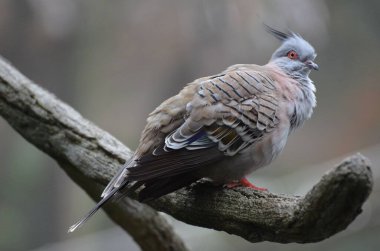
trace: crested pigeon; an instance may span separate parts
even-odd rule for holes
[[[166,100],[149,115],[138,146],[132,158],[123,165],[104,190],[101,201],[86,215],[69,229],[70,233],[85,222],[106,202],[129,184],[134,184],[126,189],[139,190],[139,199],[143,201],[156,198],[172,192],[203,178],[208,179],[217,184],[223,184],[240,181],[242,185],[255,188],[245,177],[256,169],[268,165],[284,148],[289,134],[311,116],[316,103],[315,87],[309,76],[310,70],[318,70],[318,66],[314,61],[316,54],[314,48],[298,34],[292,32],[284,33],[265,25],[266,30],[282,42],[280,47],[275,51],[267,64],[262,66],[251,64],[240,64],[231,66],[221,73],[198,79],[188,84],[176,95]]]

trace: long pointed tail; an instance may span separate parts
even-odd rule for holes
[[[109,200],[128,182],[124,181],[119,187],[114,189],[111,191],[97,203],[95,207],[84,216],[82,218],[69,228],[68,232],[70,233],[73,232],[80,227],[93,215]]]
[[[125,179],[128,172],[128,168],[132,163],[133,165],[134,157],[131,157],[124,165],[120,167],[118,171],[111,180],[106,187],[102,193],[101,196],[103,198],[107,197],[108,194],[116,188],[120,187],[122,183]]]

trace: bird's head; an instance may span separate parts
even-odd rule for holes
[[[289,34],[281,32],[270,27],[265,25],[266,30],[273,35],[282,42],[281,46],[274,52],[270,60],[282,69],[288,74],[292,76],[297,76],[308,77],[311,70],[317,70],[319,69],[318,65],[314,62],[316,55],[314,48],[305,40],[298,34],[291,32]]]

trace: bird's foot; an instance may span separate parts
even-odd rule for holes
[[[233,181],[225,185],[226,188],[232,188],[241,186],[251,188],[258,191],[268,191],[268,189],[266,188],[258,187],[253,184],[246,178],[243,178],[239,181]]]

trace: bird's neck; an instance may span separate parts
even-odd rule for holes
[[[276,72],[282,72],[283,76],[287,76],[280,79],[288,79],[284,85],[290,88],[284,88],[283,92],[284,91],[291,90],[287,95],[292,101],[294,105],[294,110],[293,107],[290,111],[291,121],[290,120],[292,130],[296,128],[301,126],[306,120],[310,118],[314,108],[317,103],[315,95],[316,90],[312,80],[309,77],[310,71],[289,71],[283,68],[274,62],[269,62],[268,66],[274,69],[280,69]]]
[[[280,85],[281,90],[285,93],[286,98],[294,104],[289,111],[289,115],[291,116],[291,126],[292,130],[302,125],[305,121],[311,117],[313,109],[316,105],[316,98],[315,93],[316,89],[312,81],[309,77],[308,72],[299,72],[295,71],[289,72],[280,67],[276,63],[270,62],[266,66],[276,73],[277,79]]]
[[[305,121],[311,117],[313,109],[316,105],[316,98],[315,93],[316,89],[314,85],[312,80],[307,76],[305,77],[291,76],[296,82],[297,87],[298,91],[295,93],[294,100],[294,112],[291,118],[291,124],[292,128],[296,128],[302,125]]]

